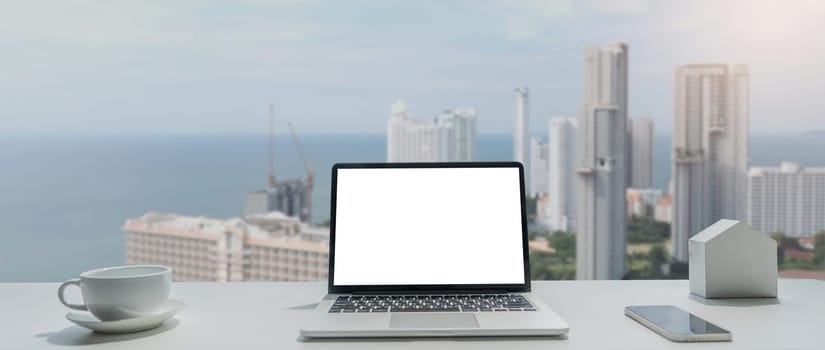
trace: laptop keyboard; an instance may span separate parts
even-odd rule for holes
[[[520,295],[502,294],[491,294],[489,295],[386,295],[364,296],[339,296],[328,312],[333,313],[395,312],[491,312],[536,311],[536,309],[527,299]]]

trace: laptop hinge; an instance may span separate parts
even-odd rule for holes
[[[427,294],[504,294],[508,292],[505,290],[445,290],[415,291],[407,290],[403,291],[399,291],[355,291],[350,294],[357,295],[404,295]]]

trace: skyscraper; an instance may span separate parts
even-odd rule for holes
[[[789,162],[782,162],[781,167],[753,167],[749,169],[748,204],[748,223],[755,228],[765,233],[780,232],[792,237],[809,237],[818,232],[825,230],[825,212],[825,168],[803,168],[799,163]]]
[[[529,115],[528,106],[529,92],[527,87],[522,87],[515,90],[516,96],[516,114],[514,140],[514,160],[520,162],[525,165],[525,169],[527,169],[527,162],[529,158],[528,138],[529,128]]]
[[[548,192],[548,144],[537,138],[530,138],[530,155],[529,170],[531,181],[529,189],[529,194],[531,197],[535,197],[540,194]]]
[[[387,162],[434,162],[473,161],[476,157],[476,112],[472,109],[458,109],[446,110],[429,122],[416,121],[410,117],[405,104],[401,100],[392,105],[390,118],[388,122],[387,143]]]
[[[653,144],[654,124],[652,120],[648,118],[628,118],[628,165],[628,187],[643,189],[653,187]]]
[[[456,161],[473,161],[477,160],[477,115],[474,109],[463,108],[453,110],[456,120]]]
[[[472,161],[476,160],[476,112],[472,109],[452,109],[443,111],[435,120],[436,129],[438,134],[435,149],[439,155],[435,161]]]
[[[456,143],[455,145],[456,133],[455,120],[452,114],[445,112],[435,118],[434,123],[435,136],[433,140],[434,144],[432,149],[435,153],[433,161],[440,162],[452,161],[456,153]]]
[[[577,279],[621,279],[625,273],[626,253],[626,139],[627,133],[628,51],[625,43],[615,43],[602,48],[590,48],[586,50],[584,88],[584,101],[578,123],[578,148],[577,173],[579,178],[577,205]]]
[[[721,218],[741,220],[746,219],[748,151],[749,79],[747,65],[701,64],[678,67],[675,72],[674,123],[673,148],[672,152],[673,218],[671,228],[673,240],[673,258],[684,263],[688,260],[688,239]]]
[[[435,137],[435,127],[433,123],[416,121],[411,118],[407,110],[407,106],[403,101],[399,100],[392,105],[390,116],[388,123],[387,142],[387,162],[430,162],[435,160],[436,153],[433,147],[436,142]]]
[[[549,150],[548,163],[549,177],[548,181],[550,226],[552,230],[572,231],[576,229],[575,219],[576,211],[576,162],[577,130],[575,118],[559,117],[550,119],[549,128]]]

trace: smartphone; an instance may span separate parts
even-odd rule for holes
[[[629,306],[625,308],[625,315],[633,319],[669,340],[678,342],[732,341],[732,336],[730,332],[714,324],[677,307],[670,305],[647,305],[645,306]]]

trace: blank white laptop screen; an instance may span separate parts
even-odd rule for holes
[[[519,169],[515,167],[476,168],[382,168],[356,169],[338,168],[337,173],[336,211],[333,284],[337,286],[378,285],[521,284],[525,283],[523,251]]]

